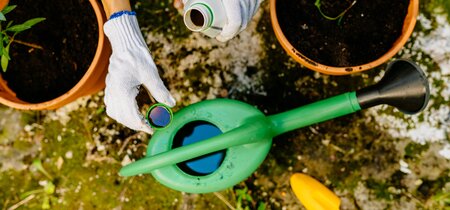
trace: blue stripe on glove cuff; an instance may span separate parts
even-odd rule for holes
[[[121,11],[113,13],[110,17],[110,19],[113,19],[119,17],[123,15],[136,15],[136,12],[132,11],[128,11],[124,10],[125,11]]]

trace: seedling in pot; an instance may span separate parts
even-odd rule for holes
[[[348,7],[342,12],[337,16],[336,17],[332,17],[325,15],[321,9],[321,0],[316,0],[315,5],[318,9],[321,15],[325,18],[329,20],[338,20],[338,24],[339,26],[345,14],[356,4],[357,0],[354,0],[349,7]]]
[[[35,49],[43,49],[41,46],[34,44],[18,40],[15,39],[15,36],[19,33],[28,29],[29,29],[36,24],[45,20],[45,18],[40,17],[31,19],[24,22],[25,23],[13,25],[13,21],[9,21],[3,29],[2,23],[7,21],[5,15],[7,14],[16,8],[16,5],[7,5],[0,13],[0,45],[1,65],[3,72],[6,72],[8,64],[11,59],[9,52],[10,46],[13,43],[21,44]]]

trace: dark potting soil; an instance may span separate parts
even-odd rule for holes
[[[11,44],[10,53],[11,59],[6,73],[1,73],[3,79],[7,81],[8,86],[16,93],[18,98],[24,101],[34,103],[42,102],[50,100],[62,95],[76,85],[88,69],[96,52],[98,37],[98,29],[97,20],[89,0],[11,0],[9,5],[17,5],[16,9],[7,14],[7,21],[12,20],[16,23],[22,23],[29,19],[37,17],[46,17],[45,21],[41,22],[29,29],[18,34],[15,39],[42,46],[43,50],[37,49],[19,44],[15,43]]]
[[[281,29],[286,37],[296,49],[309,58],[319,63],[331,66],[341,67],[361,65],[375,60],[387,52],[402,33],[403,23],[406,16],[410,0],[357,0],[356,4],[344,15],[340,23],[336,20],[329,20],[322,16],[315,5],[315,0],[276,0],[277,16]],[[330,17],[336,17],[352,4],[353,0],[321,0],[321,9],[324,14]]]

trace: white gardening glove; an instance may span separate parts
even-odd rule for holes
[[[215,38],[219,41],[225,42],[233,38],[247,27],[248,23],[249,23],[259,7],[262,0],[220,0],[223,4],[227,18],[227,22],[222,29],[221,33]],[[176,8],[179,7],[179,3],[176,3],[180,0],[175,0],[174,5]],[[182,0],[184,6],[188,0]]]
[[[157,68],[150,54],[142,35],[134,12],[125,11],[113,14],[110,19],[104,25],[104,31],[112,46],[113,51],[110,60],[109,69],[106,78],[106,84],[104,100],[106,107],[106,113],[112,118],[124,125],[132,129],[146,132],[152,135],[153,131],[146,123],[145,119],[140,112],[135,98],[139,92],[138,89],[141,84],[145,87],[158,102],[163,103],[171,107],[175,106],[175,101],[159,76]]]
[[[261,0],[222,0],[227,18],[227,22],[224,26],[220,34],[216,38],[218,41],[225,42],[231,39],[246,28],[249,23],[259,7]]]

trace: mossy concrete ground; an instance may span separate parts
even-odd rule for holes
[[[117,174],[121,166],[144,156],[150,135],[130,130],[106,116],[102,92],[82,98],[55,111],[20,111],[0,106],[0,203],[1,209],[37,209],[41,208],[64,209],[258,209],[304,209],[290,189],[289,178],[293,173],[302,172],[315,177],[335,192],[342,200],[341,209],[448,209],[450,205],[450,82],[450,27],[447,16],[450,7],[446,0],[423,0],[421,4],[421,14],[412,38],[396,57],[406,57],[418,62],[428,75],[431,86],[432,97],[429,106],[423,113],[413,116],[406,116],[391,108],[382,106],[290,132],[274,139],[272,149],[265,161],[253,175],[234,187],[221,192],[205,194],[189,194],[171,190],[156,182],[150,174],[123,179]],[[278,43],[271,28],[268,10],[268,1],[264,2],[254,20],[244,32],[230,42],[222,43],[188,31],[184,26],[180,14],[172,6],[172,1],[152,1],[133,1],[142,29],[152,54],[164,80],[178,102],[175,111],[190,104],[207,99],[225,97],[244,101],[257,107],[267,114],[277,113],[315,101],[372,84],[381,78],[386,65],[363,73],[339,77],[322,75],[301,67],[287,55]],[[152,101],[143,91],[138,98],[143,112]]]

